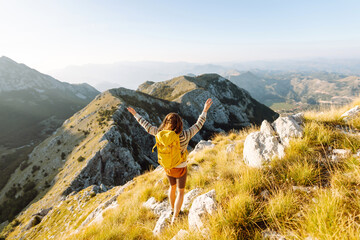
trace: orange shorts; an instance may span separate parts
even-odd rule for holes
[[[183,167],[185,168],[179,168],[165,169],[166,174],[171,177],[176,178],[181,178],[187,171],[187,167]]]
[[[177,187],[181,189],[185,188],[186,181],[187,175],[187,167],[183,167],[185,168],[174,168],[169,170],[165,170],[167,177],[171,186],[177,185]]]

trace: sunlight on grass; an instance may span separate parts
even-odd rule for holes
[[[318,239],[358,239],[360,232],[360,197],[359,193],[360,179],[360,158],[353,156],[335,163],[330,161],[328,156],[334,148],[351,149],[355,154],[360,147],[360,137],[344,134],[335,125],[349,126],[339,117],[348,107],[339,109],[331,109],[327,112],[320,113],[310,112],[305,114],[304,135],[303,139],[293,139],[287,148],[285,157],[281,159],[275,158],[261,169],[249,167],[242,162],[243,143],[248,134],[259,129],[253,127],[245,130],[218,134],[213,137],[214,148],[202,150],[192,157],[190,161],[186,191],[201,187],[204,192],[212,189],[216,190],[217,211],[212,215],[206,215],[202,219],[206,224],[211,239],[262,239],[262,231],[269,229],[279,232],[288,239],[304,239],[309,236]],[[133,186],[118,197],[119,206],[116,210],[104,213],[104,223],[88,227],[71,239],[171,239],[181,229],[188,230],[187,216],[174,225],[166,227],[160,236],[155,236],[151,233],[159,217],[141,206],[149,197],[154,197],[159,201],[167,201],[168,182],[163,171],[154,170],[136,178]],[[207,239],[197,232],[189,235],[183,239]],[[310,187],[311,191],[303,191],[293,190],[293,186]],[[226,150],[230,145],[234,151],[230,152]]]

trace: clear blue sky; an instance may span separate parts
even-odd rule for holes
[[[206,0],[178,1],[134,0],[130,1],[100,0],[0,0],[0,55],[4,55],[42,71],[46,71],[74,64],[79,65],[90,63],[110,63],[118,61],[136,61],[143,60],[200,62],[213,63],[235,61],[311,58],[317,57],[334,58],[360,58],[360,1],[336,0],[308,0],[276,0],[216,1]]]

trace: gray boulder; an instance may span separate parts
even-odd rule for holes
[[[153,230],[153,234],[157,235],[166,227],[170,220],[171,216],[171,209],[170,204],[166,200],[162,202],[157,202],[154,197],[150,197],[143,205],[143,206],[150,209],[156,214],[160,216]]]
[[[211,140],[205,141],[206,140],[201,140],[195,147],[193,151],[196,152],[197,152],[206,148],[210,148],[210,149],[214,147],[215,146],[212,142]]]
[[[117,199],[120,194],[124,192],[125,189],[129,186],[133,184],[133,181],[129,181],[129,182],[122,186],[115,187],[118,189],[115,192],[115,193],[110,199],[99,205],[96,209],[92,211],[82,223],[79,228],[79,229],[84,226],[88,224],[90,225],[96,222],[98,222],[102,221],[102,214],[107,210],[117,205]]]
[[[263,239],[266,240],[286,240],[286,238],[280,234],[275,231],[270,230],[266,230],[262,232]]]
[[[198,188],[197,188],[195,189],[194,189],[190,191],[184,195],[184,199],[181,210],[182,211],[188,210],[190,208],[191,204],[195,197],[196,197],[201,193],[202,189]]]
[[[277,137],[275,136],[275,132],[272,128],[270,124],[265,120],[264,120],[261,126],[261,130],[257,132],[250,133],[246,138],[244,144],[243,157],[244,155],[244,162],[248,165],[254,167],[261,167],[264,163],[269,161],[276,156],[282,158],[285,154],[284,150],[284,146],[279,142]]]
[[[331,161],[336,162],[338,162],[343,159],[350,157],[352,153],[351,150],[347,149],[334,149],[333,148],[332,153],[329,157]]]
[[[189,236],[189,232],[183,229],[178,230],[180,231],[170,240],[181,240]]]
[[[206,214],[212,214],[217,209],[215,197],[215,191],[214,189],[212,190],[199,196],[194,200],[192,205],[189,211],[188,219],[189,225],[189,229],[193,231],[199,231],[203,233],[207,232],[201,219],[202,216]]]
[[[301,112],[293,115],[290,116],[299,124],[297,125],[302,125],[304,122],[304,114],[305,113]]]
[[[340,116],[345,120],[345,121],[350,120],[355,117],[359,115],[360,115],[360,106],[356,105],[358,106],[356,106],[353,108],[349,110]]]
[[[2,230],[3,229],[9,224],[9,221],[7,220],[3,222],[0,224],[0,233]]]
[[[276,132],[279,136],[280,137],[280,141],[284,146],[288,146],[290,138],[297,137],[302,137],[303,135],[303,129],[292,117],[288,116],[286,117],[280,117],[274,121],[273,126]]]

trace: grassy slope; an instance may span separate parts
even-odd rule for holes
[[[105,92],[93,101],[86,107],[78,113],[71,117],[54,135],[49,137],[37,147],[41,151],[34,151],[35,155],[27,161],[29,166],[22,170],[18,168],[11,177],[6,185],[0,192],[1,200],[1,221],[5,221],[6,216],[11,220],[13,215],[17,213],[31,201],[34,197],[23,204],[16,204],[14,207],[14,198],[7,199],[5,196],[13,187],[18,185],[23,186],[29,182],[35,183],[34,189],[39,193],[32,202],[38,201],[26,209],[18,220],[25,224],[31,217],[31,215],[37,212],[42,208],[47,208],[53,206],[59,199],[62,193],[69,185],[78,172],[85,166],[87,161],[100,149],[106,145],[107,141],[99,141],[111,126],[114,123],[105,119],[100,123],[100,112],[107,110],[117,109],[117,107],[120,103],[119,99],[115,98],[109,93]],[[56,143],[51,145],[51,140],[61,136],[61,140]],[[40,169],[33,172],[33,167],[37,167]],[[79,161],[80,156],[84,158],[84,161]],[[53,185],[50,184],[53,180]]]
[[[261,231],[269,228],[278,232],[291,239],[303,239],[310,236],[320,239],[358,239],[360,219],[360,197],[357,189],[360,184],[360,158],[351,157],[338,163],[331,162],[327,157],[329,153],[328,147],[350,149],[354,154],[360,147],[360,136],[352,137],[342,133],[333,127],[339,124],[347,125],[338,117],[351,106],[345,108],[331,111],[326,114],[312,113],[307,113],[305,127],[304,138],[292,141],[290,146],[286,151],[286,157],[282,159],[276,159],[269,165],[261,170],[245,166],[240,159],[242,155],[243,141],[250,130],[244,132],[232,133],[215,137],[216,148],[210,150],[206,150],[196,155],[190,162],[190,172],[186,187],[188,191],[196,187],[202,187],[204,192],[216,188],[216,198],[218,202],[218,211],[212,216],[206,217],[211,233],[212,239],[261,239]],[[186,219],[180,221],[177,225],[167,228],[160,237],[153,236],[151,232],[157,219],[150,211],[140,206],[151,196],[161,200],[166,198],[167,181],[161,173],[155,171],[137,177],[132,189],[117,198],[121,206],[115,211],[106,213],[104,222],[90,227],[69,239],[171,239],[179,230],[188,228]],[[238,139],[235,152],[230,154],[226,154],[226,145],[234,141]],[[317,187],[310,193],[293,190],[293,186],[300,186]],[[360,130],[360,116],[349,125]],[[269,198],[263,198],[260,193],[265,190],[269,190]],[[192,234],[188,239],[203,239],[200,235]],[[200,166],[199,170],[194,170],[193,165]]]
[[[268,228],[276,231],[291,239],[303,239],[310,236],[320,239],[358,239],[360,219],[360,197],[358,190],[360,183],[360,158],[351,157],[338,163],[331,162],[327,157],[329,153],[329,147],[350,149],[354,154],[360,147],[360,137],[346,135],[335,129],[335,125],[347,125],[338,117],[351,106],[325,113],[307,113],[303,139],[294,140],[287,149],[285,158],[272,160],[272,163],[262,169],[256,169],[245,166],[241,160],[244,140],[249,132],[257,130],[253,129],[216,136],[213,140],[216,144],[215,148],[202,151],[189,160],[189,174],[186,187],[187,191],[199,187],[205,192],[211,189],[216,189],[216,197],[218,204],[218,210],[214,215],[205,217],[209,227],[212,239],[261,239],[261,232]],[[154,196],[158,201],[166,199],[167,181],[162,172],[156,171],[151,171],[136,178],[133,185],[118,197],[119,207],[115,210],[104,212],[104,222],[83,228],[78,234],[68,235],[67,239],[170,239],[181,229],[188,229],[186,217],[174,226],[166,228],[161,236],[156,237],[151,233],[158,218],[149,210],[141,206],[149,197]],[[293,186],[300,186],[317,187],[310,193],[293,190]],[[226,146],[231,143],[236,143],[235,151],[231,154],[226,153]],[[349,124],[360,131],[360,116]],[[187,239],[204,239],[200,235],[193,233]],[[67,215],[62,217],[55,224],[65,224]],[[269,193],[268,197],[262,198],[261,194],[266,189]],[[36,236],[44,240],[49,236],[45,234]],[[55,225],[44,225],[43,228],[51,227]],[[353,104],[360,104],[359,100]],[[77,228],[70,225],[70,229]]]

